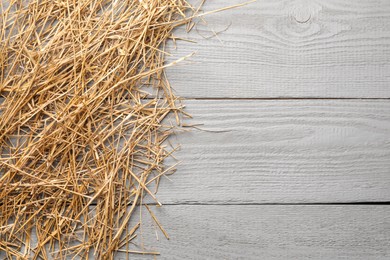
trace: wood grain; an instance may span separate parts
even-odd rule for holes
[[[187,111],[194,116],[194,120],[185,120],[186,124],[204,124],[197,126],[203,130],[179,133],[171,142],[181,145],[181,150],[174,154],[180,162],[177,173],[169,177],[171,181],[164,179],[158,196],[163,204],[237,204],[268,203],[321,203],[390,201],[390,102],[377,100],[218,100],[187,100]]]
[[[235,205],[167,205],[161,208],[151,207],[161,224],[167,231],[170,237],[168,242],[154,223],[146,209],[138,210],[137,214],[141,214],[143,223],[141,233],[133,241],[135,245],[130,245],[129,250],[156,252],[161,253],[158,257],[142,255],[130,255],[128,259],[267,259],[271,260],[294,259],[338,260],[344,259],[365,260],[369,259],[386,260],[390,258],[390,205]],[[119,253],[114,259],[121,260],[127,259],[125,253]],[[90,259],[95,259],[92,251]],[[32,241],[36,241],[36,237],[32,236]],[[4,256],[0,251],[0,258]]]
[[[189,35],[182,31],[176,31],[177,36],[187,38],[198,43],[179,42],[171,60],[196,52],[189,65],[179,65],[169,69],[169,76],[173,86],[181,96],[189,98],[259,98],[292,97],[373,98],[390,98],[390,0],[358,0],[354,1],[336,0],[259,0],[246,6],[229,10],[204,17],[207,25],[200,21]],[[227,1],[207,1],[203,10],[208,11],[244,2],[244,0],[231,0]],[[219,32],[218,37],[208,38],[214,35],[213,31]]]
[[[162,181],[158,197],[165,207],[152,208],[172,239],[167,242],[143,208],[143,236],[138,238],[137,244],[143,244],[145,249],[162,253],[157,259],[342,259],[390,259],[390,205],[253,205],[265,203],[337,203],[390,201],[390,102],[385,100],[212,100],[229,98],[390,98],[390,0],[259,0],[249,5],[206,16],[207,26],[200,21],[190,34],[177,30],[176,35],[198,43],[178,42],[176,51],[171,44],[172,61],[196,50],[196,56],[167,71],[175,92],[184,97],[211,100],[186,100],[187,111],[194,116],[194,120],[186,120],[185,124],[200,124],[201,129],[179,134],[170,141],[183,147],[174,155],[181,161],[177,173]],[[240,0],[207,1],[204,10],[208,11],[244,2]],[[131,256],[131,259],[155,259],[150,256]],[[116,259],[126,259],[125,254],[119,254]],[[155,232],[160,237],[156,243]]]
[[[269,260],[284,259],[320,259],[333,260],[344,259],[365,260],[369,259],[382,260],[390,259],[390,206],[373,206],[369,205],[351,206],[280,206],[276,205],[260,206],[239,205],[219,206],[212,205],[204,206],[165,206],[159,209],[154,209],[160,221],[169,234],[171,239],[167,241],[159,230],[155,230],[161,240],[156,242],[156,236],[149,217],[145,211],[143,238],[138,240],[138,244],[144,242],[145,250],[158,251],[162,254],[156,259],[265,259]],[[140,256],[130,259],[154,259],[149,256]],[[126,259],[124,255],[118,255],[117,260]]]

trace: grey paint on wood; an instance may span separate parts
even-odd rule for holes
[[[173,86],[181,96],[195,98],[229,97],[250,98],[275,97],[317,97],[390,98],[389,82],[390,78],[390,0],[357,0],[351,1],[335,0],[259,0],[246,6],[206,16],[204,19],[208,24],[199,23],[189,35],[182,31],[175,32],[178,36],[197,41],[197,43],[179,42],[175,51],[172,60],[196,51],[196,55],[190,59],[190,64],[169,69],[169,76]],[[207,1],[204,8],[206,12],[245,1],[241,0],[231,0],[229,1]],[[228,26],[228,30],[211,39],[204,39],[213,35],[212,29],[216,32],[225,30]]]
[[[354,206],[345,205],[333,206],[323,206],[237,205],[208,205],[198,206],[178,205],[176,206],[167,206],[157,209],[153,208],[163,226],[169,233],[171,240],[167,241],[160,231],[156,229],[160,241],[156,241],[155,232],[147,228],[152,226],[148,213],[144,214],[145,227],[143,231],[143,242],[146,250],[159,251],[162,255],[157,259],[264,259],[271,260],[294,259],[319,259],[336,260],[340,259],[369,260],[390,259],[390,207],[366,205]],[[154,259],[150,257],[136,257],[130,259]],[[115,259],[126,259],[122,254]]]
[[[186,100],[187,110],[195,118],[184,122],[188,124],[204,124],[197,126],[205,131],[195,129],[178,135],[176,142],[181,145],[181,150],[174,154],[181,162],[176,173],[169,177],[172,181],[164,180],[158,195],[162,203],[174,204],[191,203],[245,204],[252,203],[317,203],[390,201],[390,102],[377,100],[368,101],[364,100]]]
[[[294,206],[290,205],[234,205],[230,204],[367,202],[390,201],[390,105],[389,101],[335,100],[289,100],[269,101],[243,100],[235,101],[186,101],[189,111],[196,118],[187,124],[205,124],[201,128],[215,132],[195,131],[179,135],[175,143],[181,143],[183,149],[175,154],[183,162],[175,175],[171,176],[172,182],[163,181],[158,197],[164,204],[184,204],[195,203],[201,205],[168,205],[156,210],[160,221],[171,237],[167,242],[158,230],[160,240],[155,247],[155,238],[150,236],[151,227],[150,216],[144,213],[143,245],[161,252],[161,259],[390,259],[390,222],[389,205]],[[259,0],[251,5],[207,16],[208,26],[199,23],[190,35],[178,30],[177,35],[197,41],[197,44],[179,42],[171,61],[197,50],[191,60],[169,69],[168,75],[178,94],[190,98],[276,98],[281,97],[350,98],[390,98],[390,0]],[[208,11],[242,2],[241,0],[207,1],[204,9]],[[230,28],[213,38],[204,39],[214,34],[210,30],[219,31]],[[154,259],[149,256],[141,257],[131,256],[131,259]],[[117,259],[126,259],[122,254]]]
[[[157,259],[262,259],[273,260],[292,259],[307,260],[311,259],[328,260],[350,259],[357,260],[386,260],[390,258],[390,206],[366,205],[167,205],[163,207],[150,206],[161,224],[168,232],[170,240],[166,240],[143,206],[141,212],[143,225],[138,236],[133,241],[135,245],[130,245],[129,250],[156,252],[160,253]],[[129,255],[130,259],[155,259],[152,255]],[[126,253],[118,253],[114,259],[121,260],[126,260]],[[36,242],[36,237],[32,235],[32,241]],[[90,258],[93,259],[93,251]]]
[[[390,103],[386,100],[186,100],[187,111],[195,117],[191,120],[184,120],[185,124],[203,124],[198,126],[201,130],[193,129],[189,132],[183,132],[171,139],[172,143],[180,144],[182,150],[175,153],[175,157],[181,162],[176,173],[169,177],[171,181],[163,178],[158,195],[159,200],[164,204],[240,204],[263,203],[318,203],[373,202],[390,201]]]

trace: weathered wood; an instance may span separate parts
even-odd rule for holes
[[[139,238],[138,245],[143,241],[145,249],[153,251],[158,251],[162,254],[156,259],[302,259],[325,259],[384,260],[390,258],[390,206],[361,205],[317,206],[254,205],[227,205],[223,206],[213,205],[203,206],[186,205],[166,206],[159,209],[153,208],[163,226],[168,232],[171,239],[167,241],[158,229],[154,232],[149,228],[153,225],[144,208],[144,221],[143,240]],[[129,259],[153,259],[153,257],[134,257]],[[126,259],[124,255],[118,255],[117,260]],[[161,240],[156,242],[156,232]]]
[[[167,241],[161,232],[156,226],[144,208],[142,212],[143,225],[141,234],[133,241],[138,247],[130,246],[131,250],[157,252],[161,254],[157,259],[357,259],[388,259],[390,255],[390,206],[360,205],[310,205],[304,206],[264,205],[168,205],[161,208],[152,207],[160,222],[168,232],[171,239]],[[153,256],[147,256],[131,255],[130,259],[153,259]],[[125,254],[119,253],[115,259],[126,259]]]
[[[277,0],[259,0],[246,6],[206,16],[207,26],[199,23],[189,35],[181,31],[176,32],[178,36],[197,41],[197,44],[180,42],[172,60],[197,50],[190,65],[180,65],[170,69],[168,74],[174,87],[181,96],[194,98],[233,97],[247,98],[272,97],[317,97],[390,98],[389,82],[390,78],[390,0],[357,0],[353,1],[337,0],[297,0],[293,1]],[[245,0],[231,0],[229,1],[206,1],[204,9],[208,11],[235,4],[245,2]],[[210,39],[203,38],[213,36],[212,29],[216,32],[227,29],[227,30]]]
[[[324,259],[385,260],[390,259],[390,205],[384,205],[167,205],[161,208],[150,206],[161,224],[168,232],[170,238],[168,242],[154,223],[146,209],[142,208],[142,233],[133,241],[137,246],[130,245],[130,250],[157,252],[161,253],[156,259],[268,259],[272,260],[281,259]],[[128,259],[154,259],[154,256],[130,255]],[[119,253],[114,259],[123,260],[127,259],[125,253]],[[33,235],[32,242],[37,239]],[[92,251],[90,259],[94,259]],[[0,251],[0,256],[5,256]]]
[[[180,133],[173,142],[181,144],[182,149],[174,154],[182,162],[178,167],[177,173],[169,177],[172,181],[164,179],[158,197],[163,204],[200,203],[236,204],[247,203],[309,203],[360,202],[390,201],[390,101],[335,100],[187,100],[187,111],[194,116],[194,120],[185,120],[186,124],[204,124],[199,126],[203,131],[194,129],[190,132]]]
[[[194,120],[186,120],[186,124],[205,124],[198,127],[207,131],[194,130],[176,135],[177,139],[170,139],[183,148],[174,155],[182,162],[178,167],[177,173],[169,177],[172,181],[163,178],[157,198],[164,204],[200,204],[303,203],[368,202],[390,201],[390,102],[382,100],[361,101],[357,100],[186,100],[187,111],[194,116]]]

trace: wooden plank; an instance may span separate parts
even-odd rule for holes
[[[197,52],[190,65],[180,65],[170,69],[168,74],[174,87],[181,96],[189,98],[221,98],[228,97],[249,98],[280,97],[317,97],[390,98],[389,82],[390,78],[390,8],[390,0],[358,0],[354,1],[340,0],[319,0],[315,1],[303,0],[288,1],[282,0],[259,0],[246,6],[206,16],[207,25],[199,23],[189,36],[183,31],[176,31],[177,36],[197,41],[197,44],[183,42],[179,43],[172,60],[187,55],[193,51]],[[206,1],[204,9],[208,11],[235,4],[245,2],[245,0],[231,0],[229,1]],[[228,30],[211,39],[204,39],[213,35],[212,29],[216,32],[225,30],[228,26]]]
[[[169,177],[171,181],[163,178],[158,195],[159,200],[164,204],[204,204],[295,203],[373,202],[390,201],[390,102],[381,100],[253,100],[186,100],[187,111],[194,116],[194,120],[185,120],[186,124],[203,124],[200,128],[208,131],[195,130],[178,134],[171,142],[181,145],[182,149],[174,154],[180,162],[177,173]]]
[[[170,237],[168,242],[154,223],[144,207],[142,211],[142,234],[138,234],[137,238],[133,240],[134,245],[130,245],[130,250],[157,252],[161,253],[156,259],[268,259],[272,260],[287,259],[324,259],[387,260],[390,256],[390,205],[384,205],[167,205],[161,208],[151,207]],[[130,259],[155,259],[154,256],[130,255]],[[118,253],[114,259],[121,260],[126,260],[126,253]],[[92,251],[90,259],[95,259]]]
[[[170,141],[181,145],[181,150],[174,154],[181,162],[176,173],[169,177],[172,182],[163,178],[158,196],[162,203],[173,204],[192,203],[196,204],[287,203],[377,202],[390,200],[390,102],[380,100],[186,100],[187,111],[194,116],[194,120],[185,120],[185,124],[204,124],[198,127],[206,131],[194,130],[182,133]]]
[[[155,233],[151,228],[151,221],[145,210],[143,236],[138,242],[142,242],[147,250],[158,251],[162,254],[156,259],[294,259],[344,259],[365,260],[369,259],[384,260],[390,258],[390,206],[356,205],[323,206],[325,205],[307,206],[266,205],[207,205],[179,205],[175,206],[165,206],[159,209],[154,209],[160,221],[169,234],[171,239],[167,241],[159,230],[155,230],[161,240],[157,242]],[[133,259],[155,259],[150,256],[130,258]],[[115,259],[122,260],[126,259],[124,255],[118,255]]]

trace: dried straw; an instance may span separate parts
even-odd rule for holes
[[[174,64],[164,64],[166,54],[165,46],[174,28],[187,23],[196,11],[184,0],[28,0],[0,1],[0,38],[0,97],[3,101],[0,106],[0,249],[8,259],[64,259],[77,256],[87,260],[92,254],[97,259],[113,259],[116,251],[123,250],[135,238],[140,222],[134,212],[146,195],[152,198],[156,204],[160,204],[149,185],[158,184],[161,177],[173,171],[173,167],[165,168],[163,162],[170,154],[163,142],[173,133],[172,126],[162,120],[172,114],[178,119],[182,109],[166,78],[164,69]],[[148,206],[147,209],[164,234],[169,237]]]

